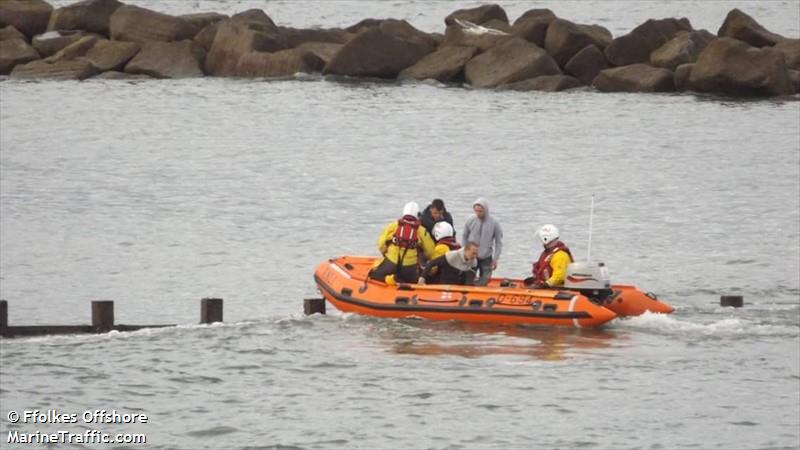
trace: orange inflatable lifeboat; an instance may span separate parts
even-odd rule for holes
[[[388,318],[400,318],[417,317],[432,320],[450,320],[504,324],[548,325],[578,327],[597,327],[615,318],[617,314],[612,310],[594,302],[579,292],[553,289],[528,289],[519,281],[493,279],[491,285],[484,287],[453,285],[430,285],[408,284],[390,285],[368,278],[368,273],[377,258],[371,257],[344,256],[323,262],[315,270],[314,279],[324,298],[341,311]]]

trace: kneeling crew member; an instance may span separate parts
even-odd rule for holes
[[[475,242],[469,242],[464,248],[449,251],[444,255],[432,260],[427,264],[419,281],[419,284],[444,284],[467,285],[474,285],[478,263],[477,258],[479,247]]]
[[[402,217],[386,226],[378,240],[378,248],[384,257],[377,266],[372,269],[369,274],[370,278],[392,284],[399,282],[416,283],[419,277],[418,252],[420,248],[428,260],[432,256],[434,248],[433,240],[419,221],[419,206],[414,202],[410,202],[405,205]]]
[[[431,259],[435,259],[447,253],[448,251],[461,249],[461,245],[456,242],[454,234],[455,234],[453,226],[446,222],[437,222],[433,228],[433,234],[436,244]]]
[[[550,224],[542,226],[537,232],[539,238],[544,247],[544,249],[536,263],[532,267],[534,287],[540,288],[555,287],[562,286],[565,280],[567,267],[573,260],[571,253],[567,246],[559,240],[559,231],[557,227]]]

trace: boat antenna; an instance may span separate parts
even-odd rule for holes
[[[591,197],[590,213],[589,222],[589,233],[587,251],[587,262],[591,262],[591,249],[592,237],[593,221],[594,199],[594,194],[592,194]]]

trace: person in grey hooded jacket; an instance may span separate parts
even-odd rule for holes
[[[491,277],[492,271],[496,269],[502,249],[502,241],[503,233],[499,222],[490,215],[488,202],[483,198],[478,198],[473,204],[474,215],[466,221],[462,238],[462,242],[465,247],[470,241],[479,244],[478,262],[479,277],[475,284],[479,286],[486,285]]]

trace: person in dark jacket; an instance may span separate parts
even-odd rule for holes
[[[474,242],[470,242],[464,247],[457,250],[452,250],[443,255],[428,262],[418,282],[420,284],[442,284],[465,285],[474,285],[477,267],[477,257],[479,246]]]
[[[421,218],[421,222],[430,235],[432,235],[435,224],[442,221],[448,222],[452,227],[454,224],[452,216],[446,209],[443,200],[436,198],[423,211]]]

